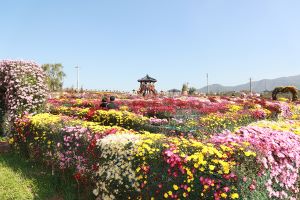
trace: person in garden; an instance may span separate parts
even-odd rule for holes
[[[102,100],[101,104],[100,105],[101,108],[107,108],[108,103],[107,102],[107,97],[103,97]]]
[[[119,107],[115,104],[114,100],[115,102],[115,96],[111,96],[110,98],[110,102],[107,104],[107,108],[110,109],[116,109]]]

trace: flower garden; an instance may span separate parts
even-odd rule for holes
[[[164,97],[147,99],[125,94],[116,94],[118,109],[110,110],[100,108],[101,99],[106,93],[65,94],[59,98],[42,101],[46,92],[38,88],[43,86],[35,80],[42,79],[31,75],[29,79],[21,79],[19,83],[32,85],[28,89],[33,96],[22,96],[22,90],[18,93],[11,93],[13,89],[6,91],[5,101],[8,117],[10,123],[9,140],[14,150],[21,152],[24,158],[32,160],[52,169],[52,173],[75,178],[80,188],[84,188],[96,199],[248,199],[299,199],[300,167],[300,101],[290,102],[286,100],[275,101],[258,97],[184,97],[172,98]],[[0,77],[4,66],[26,66],[33,63],[13,63],[5,61],[0,66]],[[6,84],[14,84],[7,75]],[[35,89],[42,93],[36,94]],[[42,110],[39,105],[45,106]]]

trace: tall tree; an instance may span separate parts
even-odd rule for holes
[[[63,73],[63,68],[62,64],[58,63],[54,63],[56,64],[46,64],[42,65],[42,69],[43,69],[47,76],[47,82],[48,86],[51,91],[57,91],[62,90],[63,82],[63,78],[66,76],[64,72]]]
[[[194,87],[190,87],[188,92],[190,96],[191,95],[194,95],[197,91],[198,90]]]
[[[189,91],[188,90],[188,86],[185,82],[182,87],[182,93],[185,92]]]

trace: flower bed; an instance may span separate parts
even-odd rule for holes
[[[261,199],[276,198],[280,199],[295,198],[298,191],[297,185],[300,162],[300,137],[291,132],[282,132],[266,128],[262,128],[255,126],[249,126],[242,128],[234,134],[228,133],[213,136],[209,141],[201,141],[190,138],[174,137],[168,137],[162,134],[156,134],[130,131],[120,127],[103,126],[98,123],[79,120],[68,117],[48,114],[40,114],[33,116],[27,116],[17,121],[14,143],[21,151],[27,152],[32,158],[50,165],[58,172],[70,172],[78,182],[94,184],[94,193],[98,199],[119,199],[124,197],[134,199],[140,198],[145,199],[177,199],[181,198],[194,199],[235,199],[252,198]]]
[[[226,100],[223,100],[219,102],[210,102],[209,100],[189,99],[184,100],[184,99],[161,98],[159,99],[150,100],[140,99],[125,99],[117,100],[116,103],[121,107],[127,107],[129,111],[137,114],[141,114],[145,116],[152,117],[156,117],[163,118],[172,116],[178,110],[193,110],[203,114],[215,112],[222,112],[227,110],[227,105],[232,103]],[[85,100],[79,99],[50,99],[48,102],[49,104],[54,106],[54,108],[60,106],[72,107],[87,108],[87,107],[91,108],[95,108],[99,107],[100,103],[99,99],[88,99],[90,100],[84,99]]]
[[[234,134],[229,133],[216,136],[212,138],[212,142],[222,144],[247,142],[261,155],[257,158],[257,162],[260,163],[260,169],[259,176],[269,174],[269,177],[266,183],[266,189],[268,192],[269,198],[289,199],[296,199],[296,194],[299,193],[298,183],[299,179],[300,159],[300,137],[294,133],[278,131],[272,129],[253,126],[248,126],[241,129]]]
[[[166,118],[172,116],[177,113],[177,111],[185,110],[189,110],[199,114],[223,113],[232,110],[233,106],[241,109],[256,108],[260,107],[264,109],[267,109],[272,112],[285,114],[289,115],[290,105],[296,105],[283,102],[276,102],[263,99],[257,97],[255,98],[249,98],[245,99],[241,98],[213,98],[209,99],[197,98],[161,98],[145,100],[146,99],[120,99],[115,102],[121,107],[126,107],[128,111],[150,117]],[[73,99],[71,98],[51,99],[47,102],[54,107],[54,109],[60,106],[70,107],[85,108],[99,108],[101,96],[99,99]]]
[[[217,147],[209,143],[204,143],[191,139],[186,139],[173,137],[169,138],[160,134],[144,134],[142,135],[123,134],[119,135],[111,135],[97,141],[97,145],[101,153],[99,160],[99,167],[96,172],[97,186],[94,192],[100,199],[140,198],[145,199],[177,199],[181,198],[198,199],[199,197],[205,199],[220,199],[222,198],[239,199],[239,188],[244,187],[244,183],[238,179],[236,172],[238,163],[242,160],[248,160],[244,163],[255,161],[256,154],[250,150],[246,150],[246,145],[238,145],[234,148],[227,146]],[[253,171],[246,171],[250,174],[256,171],[252,168]]]
[[[78,117],[78,118],[87,120],[97,122],[102,125],[111,126],[120,126],[125,128],[134,129],[132,128],[138,129],[139,127],[143,127],[144,124],[149,122],[149,118],[126,111],[109,110],[95,109],[71,107],[72,108],[68,107],[60,106],[62,107],[53,108],[50,113],[56,114],[60,114],[67,115],[73,117]]]
[[[202,138],[207,138],[214,134],[227,129],[232,131],[238,128],[259,120],[281,118],[295,118],[293,112],[297,113],[297,107],[283,102],[271,102],[256,98],[247,100],[236,99],[215,101],[210,101],[188,100],[184,101],[179,99],[166,99],[146,100],[121,100],[125,106],[121,106],[119,111],[111,110],[104,110],[97,108],[88,108],[76,107],[81,103],[86,101],[81,99],[70,100],[71,106],[52,106],[50,111],[54,114],[62,114],[79,118],[98,122],[104,125],[115,125],[131,129],[145,130],[157,132],[159,130],[167,133],[176,132],[191,133],[196,136]],[[177,106],[176,114],[172,111],[164,116],[174,116],[171,118],[152,118],[148,119],[140,115],[127,111],[132,109],[136,106],[140,108],[134,111],[140,114],[142,109],[147,110],[144,114],[149,115],[149,110],[154,109],[156,114],[160,112],[155,109],[163,105],[171,106],[173,110]],[[187,108],[188,106],[198,108],[197,112],[190,110],[181,110]],[[69,101],[63,100],[64,105]],[[175,123],[178,121],[182,121],[182,123]],[[186,102],[194,102],[189,104]],[[151,124],[156,126],[151,126]]]
[[[256,126],[265,128],[269,128],[274,130],[286,132],[292,132],[298,135],[300,135],[300,121],[298,120],[289,120],[271,121],[264,120],[262,121],[256,122],[251,124],[251,126]]]
[[[130,99],[124,99],[118,100],[120,110],[103,110],[98,108],[99,100],[95,99],[67,99],[50,100],[50,110],[53,114],[44,113],[31,116],[25,116],[16,121],[14,140],[14,145],[33,159],[52,167],[56,173],[71,174],[81,186],[90,185],[89,191],[94,193],[97,199],[236,199],[297,199],[298,189],[300,158],[299,120],[299,105],[285,102],[274,102],[256,98],[243,99],[239,98],[221,98],[199,99],[195,98],[177,99],[164,98],[152,100]],[[141,131],[150,129],[157,133]],[[175,132],[169,127],[176,127]],[[144,116],[156,116],[150,118]]]

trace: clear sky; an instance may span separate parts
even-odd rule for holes
[[[191,86],[199,88],[206,84],[206,73],[209,73],[209,82],[227,85],[233,85],[247,82],[250,76],[255,80],[300,74],[300,0],[293,0],[195,0],[57,0],[2,0],[0,4],[0,59],[14,59],[33,60],[40,64],[57,62],[63,64],[66,75],[65,87],[76,86],[76,65],[80,65],[80,83],[84,88],[95,89],[111,89],[128,90],[137,89],[138,85],[136,80],[148,74],[158,80],[157,86],[159,90],[163,89],[180,88],[184,82],[189,82]]]

